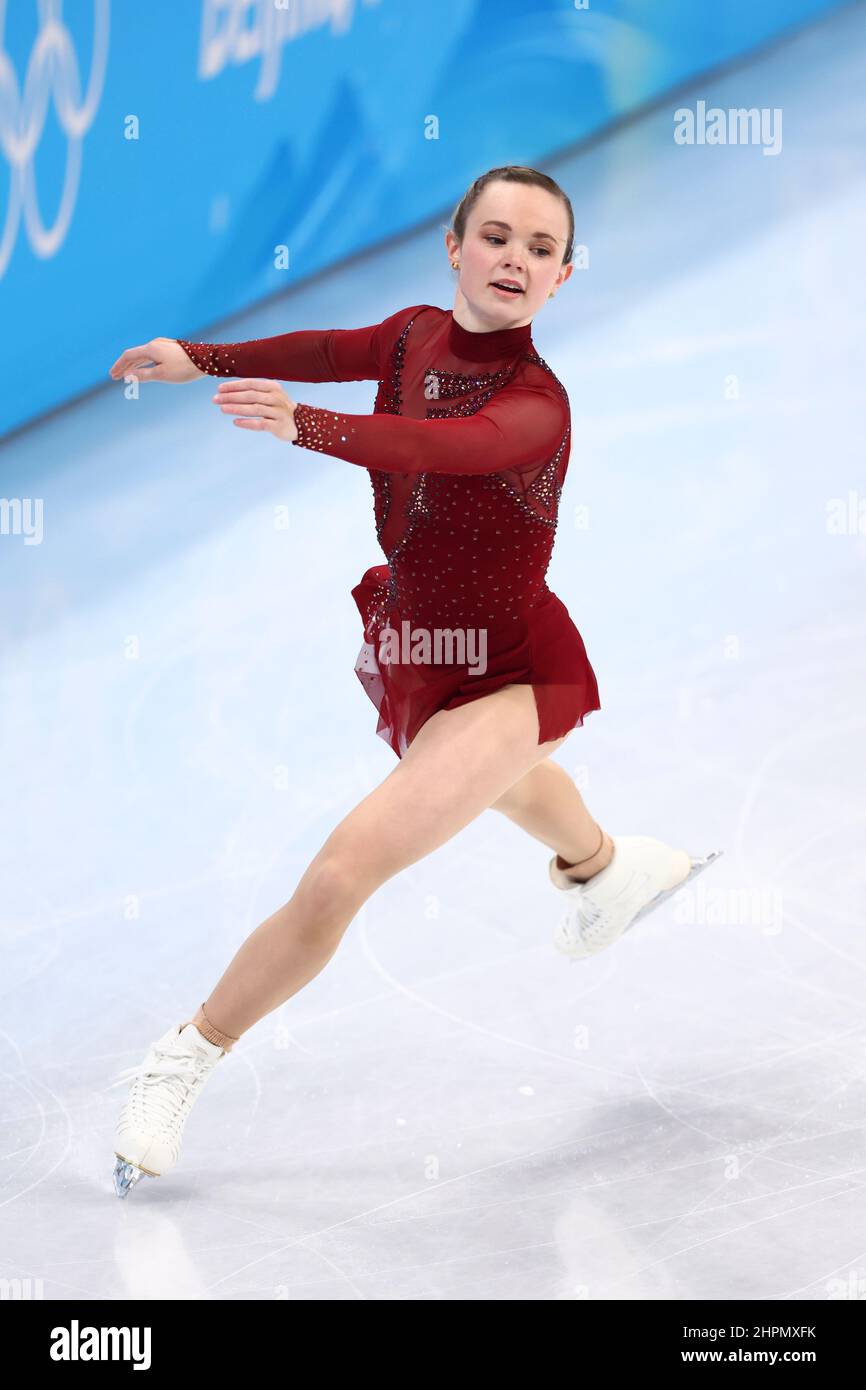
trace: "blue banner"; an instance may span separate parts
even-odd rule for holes
[[[537,165],[675,86],[843,2],[834,0],[729,0],[719,5],[688,0],[439,0],[194,0],[139,4],[92,0],[64,8],[61,0],[17,0],[0,8],[0,307],[3,382],[0,431],[4,433],[106,380],[107,366],[122,347],[158,335],[201,337],[210,325],[360,250],[450,210],[474,176],[499,163]]]

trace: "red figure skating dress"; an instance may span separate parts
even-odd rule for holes
[[[387,562],[368,569],[352,592],[363,622],[364,641],[354,669],[379,714],[377,731],[400,757],[433,712],[454,708],[511,683],[533,685],[541,743],[563,736],[600,707],[598,685],[581,637],[563,604],[544,582],[557,527],[558,503],[570,453],[570,413],[567,392],[532,346],[530,325],[481,333],[465,330],[441,307],[418,305],[400,310],[377,325],[357,329],[303,330],[242,343],[210,344],[177,340],[198,368],[212,375],[315,382],[378,380],[373,415],[348,414],[305,404],[296,405],[297,444],[367,468],[372,485],[376,533]]]

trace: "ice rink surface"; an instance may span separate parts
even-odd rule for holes
[[[43,543],[2,538],[2,886],[0,1278],[32,1280],[46,1298],[502,1300],[866,1298],[866,854],[866,692],[864,372],[866,201],[865,14],[851,10],[665,102],[579,154],[546,166],[570,193],[589,262],[534,322],[534,344],[570,392],[574,440],[549,581],[582,631],[603,701],[557,755],[611,834],[655,834],[700,854],[722,846],[724,858],[595,961],[571,964],[550,944],[562,901],[547,880],[548,851],[494,811],[378,891],[352,923],[334,959],[308,987],[252,1029],[217,1070],[189,1122],[178,1168],[118,1201],[111,1186],[114,1122],[126,1091],[108,1084],[173,1022],[191,1017],[247,934],[284,902],[331,828],[396,765],[353,669],[362,634],[350,587],[380,560],[365,470],[237,429],[212,406],[213,378],[183,389],[146,385],[135,402],[116,384],[12,439],[1,452],[5,495],[44,498]],[[226,325],[222,340],[376,322],[404,304],[454,304],[442,215],[422,230]],[[672,111],[697,102],[783,110],[783,148],[676,146]],[[375,383],[289,386],[296,400],[368,411]],[[187,336],[201,325],[153,323],[152,335]],[[127,342],[106,345],[106,372]]]

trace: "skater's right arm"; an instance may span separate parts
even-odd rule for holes
[[[131,375],[142,381],[150,380],[181,384],[208,374],[227,377],[264,377],[277,380],[314,382],[329,381],[378,380],[384,375],[386,359],[407,322],[423,305],[401,309],[380,323],[356,329],[304,330],[236,343],[207,343],[161,337],[125,350],[110,367],[110,376],[117,381]]]
[[[355,329],[299,330],[271,337],[236,343],[200,343],[177,339],[178,344],[201,373],[227,377],[257,377],[296,382],[379,380],[383,377],[385,359],[404,326],[421,305],[402,309],[380,323]]]
[[[204,375],[190,360],[176,340],[165,337],[157,337],[147,342],[124,350],[108,370],[113,380],[121,380],[131,377],[141,381],[153,380],[176,384],[186,383]]]

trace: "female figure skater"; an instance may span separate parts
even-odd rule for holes
[[[329,835],[288,901],[249,936],[192,1020],[171,1026],[141,1062],[112,1083],[132,1082],[115,1133],[115,1189],[123,1197],[143,1173],[158,1177],[177,1163],[185,1120],[214,1066],[249,1028],[296,993],[326,965],[362,904],[388,879],[439,847],[488,807],[499,811],[555,852],[548,870],[566,905],[554,942],[571,957],[584,957],[608,946],[720,853],[697,859],[652,837],[611,837],[593,820],[571,778],[550,756],[601,702],[580,633],[545,582],[571,443],[567,392],[533,347],[530,321],[572,274],[574,220],[570,199],[550,177],[528,167],[491,169],[473,183],[457,207],[444,241],[458,279],[453,310],[414,304],[367,328],[293,332],[243,343],[209,344],[162,338],[125,350],[110,369],[111,377],[184,383],[207,373],[224,378],[212,400],[238,426],[365,467],[372,482],[376,535],[387,561],[368,570],[352,592],[362,617],[364,640],[355,670],[378,711],[378,731],[399,758],[398,766]],[[275,381],[379,381],[373,415],[354,415],[294,402]]]

